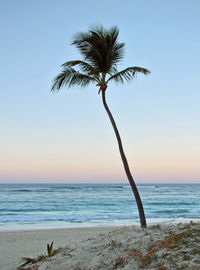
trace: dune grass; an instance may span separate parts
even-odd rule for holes
[[[52,257],[59,253],[62,249],[61,247],[57,248],[58,249],[53,249],[53,242],[52,240],[51,244],[47,244],[47,255],[39,255],[39,256],[35,258],[27,257],[23,257],[22,260],[22,264],[16,269],[21,270],[23,270],[25,265],[26,267],[29,263],[30,264],[32,265],[45,260],[46,259],[50,257]],[[33,267],[29,269],[34,270],[36,269],[37,270],[36,266],[35,269]],[[25,269],[27,270],[27,268]]]

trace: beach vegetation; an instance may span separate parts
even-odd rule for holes
[[[200,256],[200,249],[198,248],[193,248],[190,252],[191,255],[194,255],[199,254]]]
[[[197,225],[199,224],[191,222],[192,223],[186,224],[182,227],[182,231],[177,233],[170,231],[164,239],[155,241],[149,246],[144,254],[140,250],[134,249],[129,250],[128,254],[129,258],[137,257],[139,266],[142,269],[148,269],[148,267],[153,261],[155,262],[158,257],[158,252],[163,251],[162,258],[167,260],[170,265],[174,267],[173,269],[180,269],[176,262],[171,256],[171,252],[176,252],[177,255],[182,257],[182,261],[189,261],[192,259],[192,255],[194,256],[200,253],[199,247],[195,247],[189,252],[183,250],[186,249],[191,248],[191,241],[194,241],[194,244],[197,245],[200,239],[200,229]],[[158,270],[163,270],[168,269],[167,267],[162,265],[158,265]],[[185,269],[182,263],[181,269]],[[166,252],[169,251],[170,253]],[[153,228],[156,229],[156,227]],[[171,269],[173,268],[168,268]]]
[[[129,250],[128,252],[128,256],[131,257],[141,257],[142,255],[141,251],[134,248],[134,249]]]
[[[113,263],[113,269],[118,269],[118,267],[121,267],[125,265],[127,261],[127,257],[118,256]]]
[[[52,240],[51,244],[47,244],[47,251],[48,257],[51,257],[53,253],[53,242]]]
[[[98,93],[101,94],[103,105],[109,118],[115,133],[117,139],[119,150],[124,168],[135,198],[139,213],[141,227],[144,228],[147,226],[142,201],[136,185],[131,173],[127,159],[125,155],[120,134],[113,116],[106,101],[106,92],[109,83],[113,82],[122,84],[126,81],[130,81],[134,79],[138,73],[146,75],[150,73],[148,69],[142,67],[134,66],[128,67],[118,72],[117,66],[124,57],[124,48],[125,44],[118,42],[119,29],[115,26],[107,30],[102,26],[97,26],[92,28],[87,32],[82,32],[76,35],[72,44],[78,49],[84,60],[71,60],[62,64],[62,70],[55,78],[51,90],[54,91],[66,86],[66,87],[79,86],[85,87],[94,82],[98,88]]]
[[[62,248],[60,247],[56,249],[53,250],[53,242],[50,243],[52,244],[47,244],[47,255],[39,255],[39,256],[35,258],[27,257],[23,257],[22,259],[22,263],[18,268],[18,270],[23,270],[23,267],[29,264],[33,264],[32,265],[43,261],[49,257],[53,257],[54,256],[60,252],[61,252]]]

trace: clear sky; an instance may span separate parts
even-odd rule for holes
[[[106,27],[117,25],[120,30],[119,41],[126,43],[125,59],[120,66],[121,69],[130,66],[142,66],[152,71],[150,76],[138,75],[136,80],[129,84],[119,85],[111,84],[107,90],[107,101],[114,116],[121,134],[128,160],[134,177],[137,183],[148,182],[200,182],[200,15],[200,0],[171,0],[167,1],[153,0],[104,0],[100,1],[88,0],[69,1],[65,0],[17,0],[1,0],[0,5],[0,116],[0,182],[127,182],[118,151],[117,143],[111,126],[102,104],[101,97],[98,93],[98,88],[93,85],[85,89],[78,88],[64,89],[57,93],[50,93],[52,80],[60,70],[60,65],[68,60],[75,60],[81,57],[75,48],[69,45],[77,31],[85,31],[94,24],[102,24]]]

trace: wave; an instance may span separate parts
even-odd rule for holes
[[[69,185],[70,186],[56,186],[41,188],[37,188],[33,187],[29,189],[24,188],[8,189],[3,189],[4,192],[12,193],[29,192],[36,192],[34,193],[41,192],[57,192],[65,190],[83,190],[81,191],[88,190],[96,190],[102,189],[100,190],[107,189],[117,189],[130,188],[130,186],[128,185],[123,185],[101,184],[95,185],[94,183],[93,185],[81,184],[82,185],[77,185],[73,186]]]
[[[152,202],[147,205],[154,206],[159,206],[157,207],[163,206],[161,207],[165,206],[169,206],[171,207],[176,206],[180,206],[180,202]],[[197,201],[196,203],[194,202],[181,202],[181,206],[183,206],[192,205],[190,206],[198,205]]]
[[[31,222],[50,221],[56,221],[77,222],[82,222],[100,220],[106,220],[125,219],[130,219],[137,218],[138,214],[137,213],[127,214],[122,213],[119,213],[115,214],[98,214],[90,215],[92,214],[85,215],[81,214],[77,215],[24,215],[4,216],[0,216],[0,223],[13,222]]]
[[[138,219],[138,215],[137,211],[132,213],[101,213],[95,214],[97,213],[89,214],[53,214],[55,215],[49,214],[28,214],[0,215],[0,223],[14,222],[25,223],[49,221],[61,221],[73,223],[82,222],[87,222],[92,221],[94,222],[98,220],[106,221],[117,220],[134,220]],[[147,218],[181,218],[200,218],[200,208],[191,210],[181,209],[173,210],[175,209],[169,210],[160,210],[151,212],[146,214]]]

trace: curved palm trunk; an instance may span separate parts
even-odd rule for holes
[[[131,174],[127,160],[123,150],[122,142],[120,136],[115,122],[110,110],[109,110],[108,106],[106,102],[105,95],[105,90],[102,90],[102,98],[104,107],[109,117],[113,127],[118,143],[120,153],[121,157],[124,167],[125,171],[131,187],[134,194],[138,209],[140,218],[141,227],[144,228],[148,225],[146,225],[146,220],[142,203],[138,190]]]

